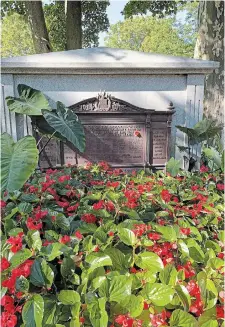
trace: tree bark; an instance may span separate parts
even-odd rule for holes
[[[51,47],[45,21],[44,14],[42,6],[42,1],[25,1],[26,8],[27,12],[28,20],[31,28],[33,41],[36,53],[43,53],[52,52]]]
[[[208,117],[216,120],[219,122],[224,122],[224,1],[209,1],[200,1],[199,6],[199,30],[195,50],[195,58],[217,61],[220,62],[220,67],[206,77],[205,84],[204,114]]]
[[[82,16],[81,5],[81,1],[67,1],[67,5],[66,24],[66,31],[67,45],[66,43],[67,50],[75,49],[79,49],[82,48]]]

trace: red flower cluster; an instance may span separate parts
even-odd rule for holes
[[[183,234],[187,236],[190,235],[191,231],[190,228],[180,228],[180,232]]]
[[[70,236],[66,235],[63,235],[65,236],[62,236],[59,240],[60,243],[65,244],[70,242],[71,240]]]
[[[76,238],[81,239],[83,238],[83,235],[81,234],[79,230],[77,230],[74,235],[75,235]]]
[[[147,234],[147,235],[150,240],[156,241],[160,239],[161,239],[161,235],[155,232],[154,232]]]
[[[186,287],[190,295],[196,299],[192,301],[189,311],[197,316],[199,316],[202,314],[203,310],[203,303],[201,299],[200,289],[196,282],[197,281],[192,280],[190,281],[189,281]]]
[[[11,246],[10,250],[14,253],[15,253],[22,249],[22,237],[24,236],[23,232],[21,232],[16,236],[15,237],[11,236],[7,241],[7,243],[11,245]]]
[[[181,266],[182,265],[178,265],[177,269],[179,270],[177,271],[183,270],[185,275],[185,279],[187,279],[193,276],[195,276],[195,272],[196,273],[193,267],[192,266],[190,261],[188,261],[185,265]]]
[[[124,194],[127,199],[127,203],[126,201],[125,206],[127,206],[127,207],[132,209],[138,206],[138,201],[140,197],[140,193],[136,191],[130,190],[126,190],[125,189]]]
[[[94,223],[92,224],[96,223],[97,219],[95,215],[91,214],[84,214],[81,216],[81,220],[87,223]]]
[[[166,203],[170,201],[172,196],[168,190],[162,190],[161,193],[161,197]]]
[[[120,186],[120,182],[117,181],[115,182],[108,181],[106,184],[107,187],[118,188],[116,187]]]
[[[25,262],[16,268],[12,269],[11,274],[8,278],[2,281],[2,285],[3,287],[7,287],[9,292],[11,293],[15,293],[15,286],[17,277],[24,276],[24,277],[28,277],[29,276],[31,271],[31,267],[33,263],[33,260],[26,260]]]
[[[103,161],[102,161],[98,163],[98,165],[101,169],[105,171],[109,170],[110,167],[109,166],[107,162]]]
[[[164,310],[160,313],[156,314],[150,314],[151,323],[153,327],[168,326],[167,321],[170,318],[171,314],[169,311]]]
[[[203,165],[200,167],[200,172],[205,173],[203,172],[208,172],[209,168]]]
[[[73,212],[77,210],[80,204],[78,203],[74,204],[76,205],[70,206],[67,208],[67,212]]]
[[[17,317],[15,314],[16,312],[20,312],[22,308],[21,306],[14,307],[14,299],[11,297],[7,295],[3,295],[5,296],[1,299],[1,306],[5,307],[4,308],[4,312],[2,312],[1,317],[1,326],[4,327],[14,327],[17,323]]]
[[[220,183],[219,182],[216,186],[219,191],[224,191],[224,184]]]
[[[174,255],[173,251],[177,249],[177,244],[175,243],[163,242],[165,243],[157,244],[152,245],[154,246],[148,247],[148,251],[149,250],[155,253],[162,259],[164,266],[165,266],[168,264],[173,262],[174,260]]]
[[[133,229],[132,230],[136,237],[140,237],[146,232],[151,229],[151,226],[150,225],[142,224],[135,224]]]
[[[131,327],[135,326],[138,327],[142,327],[142,321],[138,319],[135,319],[128,316],[130,315],[119,315],[115,318],[115,322],[123,327]]]
[[[26,224],[28,228],[28,229],[33,230],[38,230],[42,229],[42,219],[47,216],[48,212],[49,211],[41,211],[40,207],[39,207],[35,209],[33,213],[35,215],[32,217],[28,217]]]
[[[1,272],[9,268],[10,266],[10,262],[4,257],[2,257],[1,260],[1,264],[0,268],[1,270],[0,269]]]
[[[70,175],[66,175],[58,177],[58,182],[62,183],[66,181],[70,180],[71,176],[70,178]]]

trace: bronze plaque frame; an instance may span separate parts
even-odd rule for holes
[[[69,107],[72,110],[77,114],[86,131],[86,139],[88,144],[90,139],[89,132],[96,136],[103,134],[102,138],[99,136],[99,141],[95,141],[95,147],[100,148],[101,142],[104,143],[102,149],[109,149],[104,134],[107,135],[108,129],[112,143],[118,140],[119,146],[126,149],[127,162],[120,153],[116,154],[112,145],[112,156],[107,152],[104,158],[104,153],[100,151],[99,158],[95,148],[87,144],[87,149],[84,154],[69,149],[66,145],[61,142],[59,152],[56,157],[60,159],[60,165],[66,164],[72,157],[72,164],[82,165],[87,161],[93,162],[102,161],[108,161],[111,166],[117,168],[137,168],[150,167],[154,169],[163,169],[169,158],[170,148],[171,124],[172,116],[175,111],[172,103],[168,106],[167,110],[159,111],[152,109],[145,109],[137,107],[120,99],[112,97],[104,92],[93,98],[87,99]],[[140,140],[136,140],[133,134],[135,128],[140,126],[141,132],[141,136]],[[142,147],[137,154],[133,153],[129,154],[129,150],[134,149],[136,144]],[[106,160],[105,158],[110,158],[115,156],[115,160]],[[118,133],[115,140],[113,138],[114,133]],[[123,140],[127,144],[123,145]],[[136,163],[134,158],[138,158]]]

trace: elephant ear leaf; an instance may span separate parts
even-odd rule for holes
[[[50,112],[46,110],[42,110],[43,115],[45,119],[51,127],[55,129],[55,131],[59,133],[76,147],[79,151],[83,153],[85,149],[85,138],[84,129],[76,114],[70,109],[65,107],[61,102],[57,102],[57,108],[55,114],[54,112]]]
[[[32,174],[38,163],[38,152],[35,139],[31,136],[27,136],[21,139],[15,143],[10,135],[4,132],[1,136],[1,179],[2,193],[6,190],[10,192],[20,189],[30,176]]]
[[[166,166],[166,170],[171,176],[176,177],[180,170],[180,160],[177,160],[172,157],[167,163]]]
[[[23,84],[19,84],[18,87],[19,98],[13,97],[10,96],[6,97],[6,102],[8,107],[10,111],[15,112],[20,114],[33,115],[42,115],[41,109],[49,110],[50,112],[51,108],[47,99],[44,94],[40,91],[32,88],[32,87]]]

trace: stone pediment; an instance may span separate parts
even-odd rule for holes
[[[87,113],[140,113],[153,112],[156,110],[151,110],[137,107],[124,101],[120,99],[118,99],[105,92],[101,92],[96,96],[98,97],[89,98],[69,107],[71,109],[75,112],[84,114]]]

